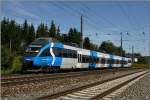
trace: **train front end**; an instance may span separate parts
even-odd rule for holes
[[[41,51],[44,46],[50,43],[48,40],[41,38],[39,38],[37,39],[28,46],[24,54],[23,59],[23,71],[31,70],[32,68],[32,70],[35,69],[39,69],[41,66],[39,55]]]
[[[35,66],[35,62],[38,54],[42,46],[38,45],[28,45],[30,46],[26,49],[23,59],[23,68],[24,70],[27,69],[25,70],[29,69],[33,69],[34,67],[37,68],[40,66],[36,65]]]

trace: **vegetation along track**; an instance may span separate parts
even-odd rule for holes
[[[109,94],[125,85],[139,77],[143,75],[144,75],[150,71],[138,71],[140,72],[136,72],[124,75],[110,79],[102,81],[97,82],[84,86],[83,86],[76,88],[68,90],[58,93],[52,95],[44,96],[37,99],[41,100],[46,99],[63,100],[80,100],[91,99],[96,100],[101,98]]]
[[[118,69],[105,69],[101,70],[85,71],[74,72],[60,73],[48,74],[38,75],[22,76],[18,76],[17,78],[17,76],[9,78],[2,78],[1,81],[1,86],[5,87],[6,86],[12,86],[17,85],[26,84],[34,82],[38,82],[42,81],[40,82],[47,81],[57,79],[61,79],[71,77],[76,77],[92,74],[101,73],[110,72],[114,72],[114,73],[118,71],[127,70],[133,70],[135,69],[127,68],[122,68]]]

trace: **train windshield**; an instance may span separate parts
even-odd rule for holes
[[[40,52],[38,51],[42,48],[40,47],[29,47],[26,49],[25,56],[35,56]]]
[[[30,44],[31,45],[39,45],[43,46],[49,43],[49,41],[45,39],[41,38],[39,38],[37,39]]]

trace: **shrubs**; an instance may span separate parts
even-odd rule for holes
[[[16,55],[15,55],[11,53],[10,54],[10,49],[6,47],[2,46],[0,47],[2,47],[1,50],[1,73],[2,75],[6,74],[10,74],[15,73],[21,71],[22,65],[21,58],[23,57]]]
[[[12,62],[11,72],[15,73],[21,71],[22,67],[21,56],[18,56],[14,57],[14,58]]]
[[[142,64],[134,63],[132,66],[135,68],[148,68],[148,64]]]
[[[13,59],[13,55],[10,53],[10,49],[2,45],[1,48],[1,67],[2,65],[1,69],[4,70],[10,69],[11,64]]]
[[[19,56],[16,56],[11,59],[13,60],[11,60],[9,65],[11,65],[6,68],[5,67],[4,69],[5,65],[1,71],[3,76],[5,74],[10,74],[20,72],[22,68],[22,64],[21,59],[23,57]]]

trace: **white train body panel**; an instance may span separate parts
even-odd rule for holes
[[[63,58],[62,61],[61,68],[66,69],[74,68],[74,69],[78,67],[76,66],[78,62],[77,59],[67,58]]]
[[[57,68],[59,67],[63,69],[67,69],[84,68],[88,68],[92,69],[97,68],[107,68],[118,67],[122,67],[122,63],[123,63],[123,67],[131,67],[131,58],[122,57],[114,55],[103,53],[95,51],[83,49],[71,46],[65,45],[59,42],[46,42],[46,44],[42,47],[41,48],[38,52],[38,54],[34,57],[25,56],[23,62],[26,63],[30,63],[34,65],[32,66],[44,66]],[[37,46],[33,44],[28,46],[31,48]]]

